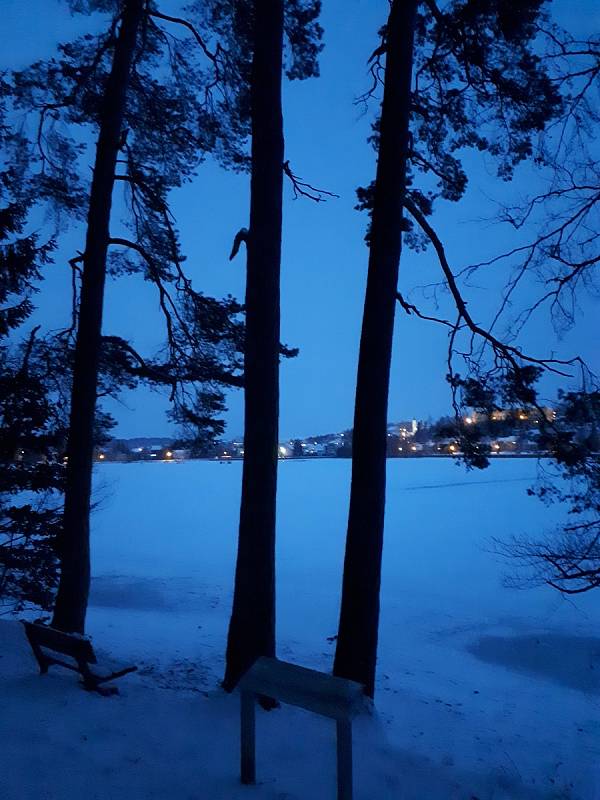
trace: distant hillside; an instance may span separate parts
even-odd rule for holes
[[[109,448],[120,443],[125,444],[130,450],[134,450],[136,448],[148,448],[154,446],[158,446],[165,447],[172,444],[175,438],[176,437],[136,437],[134,438],[116,438],[111,441],[108,446]]]

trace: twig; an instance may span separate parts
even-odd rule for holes
[[[292,184],[294,193],[294,197],[296,200],[299,196],[303,196],[316,202],[324,202],[330,197],[339,198],[339,195],[326,190],[317,188],[304,181],[293,173],[290,164],[289,159],[283,163],[284,174],[289,178]]]

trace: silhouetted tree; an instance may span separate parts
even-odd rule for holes
[[[126,0],[123,5],[110,73],[106,85],[98,123],[99,131],[89,203],[85,249],[82,257],[83,263],[70,412],[67,469],[63,529],[60,540],[61,573],[52,622],[53,626],[66,631],[84,633],[90,581],[89,533],[95,417],[107,257],[110,237],[109,224],[118,155],[122,143],[124,115],[131,70],[144,9],[144,0]]]
[[[247,245],[246,326],[244,365],[245,386],[244,451],[241,507],[233,605],[228,634],[224,688],[231,690],[257,657],[275,655],[275,542],[279,400],[281,219],[283,171],[295,180],[284,158],[283,120],[281,96],[282,71],[285,66],[289,78],[301,78],[316,74],[316,56],[319,50],[320,28],[315,22],[320,9],[320,2],[296,0],[255,0],[232,8],[239,56],[238,73],[248,79],[252,143],[249,229],[238,234],[231,256],[236,254],[242,235]],[[289,41],[287,65],[284,61],[284,33]]]
[[[522,202],[501,205],[500,220],[523,237],[516,245],[480,263],[470,265],[462,271],[467,278],[486,267],[507,268],[508,276],[493,324],[503,323],[514,340],[539,313],[548,310],[556,332],[560,335],[575,324],[582,297],[588,294],[597,297],[599,256],[597,230],[600,217],[600,182],[596,132],[599,120],[597,100],[600,87],[600,41],[595,31],[587,40],[575,37],[546,18],[537,24],[539,52],[555,85],[560,87],[563,102],[560,112],[542,133],[535,151],[535,167],[530,183],[538,187]],[[536,380],[541,373],[520,375],[509,362],[519,353],[515,348],[508,354],[495,346],[493,362],[486,364],[478,347],[465,360],[469,378],[450,375],[453,389],[459,388],[463,405],[490,395],[495,403],[513,405],[517,422],[545,457],[538,465],[540,479],[528,492],[547,503],[558,503],[568,508],[567,522],[544,534],[526,533],[496,543],[498,551],[517,565],[517,573],[506,578],[510,585],[546,584],[567,595],[585,592],[600,585],[600,560],[598,546],[600,529],[598,413],[598,379],[578,357],[560,362],[539,363],[540,367],[558,372],[580,387],[563,394],[555,420],[541,405]],[[499,436],[516,424],[512,418],[489,421],[487,433]],[[532,277],[540,288],[532,300]],[[538,432],[531,438],[531,428]],[[509,397],[502,393],[508,387]]]
[[[439,240],[427,220],[437,197],[458,201],[463,194],[468,180],[457,153],[468,146],[498,157],[500,177],[511,178],[515,165],[532,154],[532,137],[559,111],[560,96],[531,48],[542,3],[536,0],[529,3],[513,4],[455,0],[440,10],[434,1],[393,0],[381,44],[372,57],[373,92],[382,80],[381,57],[386,58],[381,118],[375,123],[373,140],[378,149],[377,178],[369,188],[359,190],[359,207],[370,210],[369,263],[359,358],[354,425],[352,479],[339,631],[333,672],[365,684],[367,695],[374,695],[379,609],[379,595],[385,500],[385,464],[389,376],[395,296],[406,312],[424,316],[396,291],[402,227],[407,245],[420,250],[431,240],[462,323],[476,333],[484,333],[473,320],[459,291]],[[402,221],[402,208],[407,209],[412,220]],[[422,185],[415,185],[419,173]]]
[[[54,245],[52,241],[40,244],[38,236],[24,233],[30,201],[17,160],[0,174],[0,495],[0,605],[11,603],[18,608],[30,603],[46,608],[51,604],[59,570],[54,546],[62,524],[60,508],[61,493],[64,483],[64,471],[60,457],[66,421],[52,402],[50,385],[39,354],[37,335],[40,326],[33,328],[21,345],[9,344],[8,337],[17,335],[19,327],[27,321],[33,310],[32,295]],[[9,153],[17,142],[0,118],[0,140]]]
[[[410,97],[417,0],[392,3],[386,31],[386,70],[380,128],[379,149],[369,244],[370,253],[358,368],[352,448],[352,483],[344,571],[340,620],[333,673],[364,683],[368,694],[373,697],[378,627],[380,573],[385,500],[385,480],[387,433],[387,407],[392,338],[401,243],[402,201],[407,178],[406,167],[408,157]]]
[[[48,200],[58,215],[79,221],[87,208],[85,249],[70,261],[73,272],[73,317],[71,327],[63,333],[65,341],[75,340],[75,359],[71,400],[64,524],[60,540],[61,578],[53,622],[57,628],[83,632],[89,583],[89,519],[96,405],[100,377],[131,387],[141,380],[168,387],[174,404],[173,416],[178,423],[196,429],[202,439],[222,433],[223,423],[214,417],[223,409],[223,386],[241,386],[243,327],[239,317],[243,309],[231,298],[219,303],[195,291],[183,270],[178,237],[167,202],[167,193],[190,177],[205,152],[214,152],[226,166],[243,164],[235,112],[224,114],[227,98],[215,99],[212,93],[219,70],[218,56],[211,52],[195,29],[187,30],[189,42],[166,33],[160,25],[175,25],[179,20],[161,14],[150,0],[93,0],[71,4],[79,12],[103,11],[112,14],[107,31],[60,47],[60,58],[39,63],[10,77],[13,116],[23,111],[38,118],[29,160],[39,201]],[[156,286],[167,333],[167,345],[160,358],[146,359],[122,338],[101,335],[105,277],[139,273]],[[125,199],[131,235],[115,235],[108,227],[116,182],[126,188]],[[88,125],[97,136],[91,185],[83,161],[89,148]]]
[[[538,463],[539,476],[536,484],[527,490],[529,495],[538,497],[544,504],[565,506],[568,514],[567,521],[542,534],[527,532],[508,538],[494,538],[494,550],[509,562],[512,571],[506,578],[506,584],[512,587],[525,588],[534,585],[547,585],[566,595],[580,594],[600,586],[600,438],[598,434],[600,422],[600,393],[596,390],[561,393],[558,407],[552,415],[539,418],[539,445],[543,450],[545,458]],[[537,395],[527,413],[535,412]]]
[[[283,2],[255,1],[253,11],[251,92],[252,148],[250,223],[246,244],[247,248],[245,379],[244,456],[238,551],[233,606],[228,637],[224,688],[231,689],[259,655],[275,656],[275,522],[279,403],[280,278],[283,165],[284,151],[281,91],[283,40]]]

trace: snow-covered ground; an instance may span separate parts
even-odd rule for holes
[[[535,474],[535,462],[523,459],[495,462],[487,472],[467,474],[446,459],[388,461],[388,496],[376,712],[355,723],[355,800],[600,800],[600,591],[569,602],[544,587],[519,591],[502,586],[504,566],[490,551],[490,538],[552,527],[561,511],[544,507],[525,493]],[[1,800],[61,800],[82,794],[99,800],[194,799],[326,800],[335,796],[334,737],[331,722],[289,707],[258,715],[258,787],[238,785],[238,699],[219,690],[233,578],[241,464],[189,463],[102,465],[96,473],[97,508],[93,520],[93,588],[87,626],[98,650],[140,665],[140,672],[120,680],[121,696],[106,699],[79,691],[72,674],[56,669],[39,679],[17,622],[0,622],[0,765]],[[349,482],[349,461],[286,461],[280,464],[278,555],[278,656],[326,671],[331,668],[337,620]]]

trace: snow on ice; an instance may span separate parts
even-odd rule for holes
[[[257,714],[257,787],[241,787],[238,772],[239,699],[219,690],[233,580],[241,464],[189,463],[102,465],[96,470],[96,509],[93,519],[93,583],[88,625],[96,650],[139,665],[140,671],[119,681],[120,696],[106,699],[79,690],[74,674],[55,668],[40,678],[17,621],[0,621],[0,797],[4,800],[63,800],[81,795],[99,800],[276,800],[324,800],[335,797],[335,736],[331,722],[290,707]],[[502,578],[507,569],[490,550],[490,538],[547,529],[559,521],[560,509],[544,507],[524,491],[535,477],[535,462],[523,459],[495,462],[487,472],[466,474],[444,458],[388,461],[388,494],[376,711],[355,723],[355,798],[365,800],[600,800],[600,591],[568,601],[544,587],[519,590],[504,588]],[[317,460],[280,463],[278,558],[278,656],[322,671],[331,669],[337,620],[349,483],[349,461]]]

